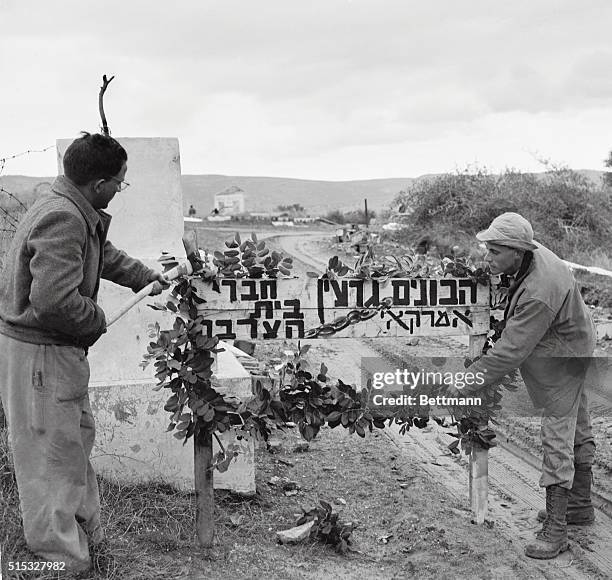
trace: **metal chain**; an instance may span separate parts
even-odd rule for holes
[[[373,318],[377,314],[382,311],[387,310],[393,305],[393,297],[385,297],[376,308],[372,308],[364,307],[351,310],[345,315],[337,318],[329,323],[325,323],[316,328],[305,331],[304,338],[307,339],[331,336],[343,330],[351,325]]]

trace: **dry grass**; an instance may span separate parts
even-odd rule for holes
[[[204,577],[252,578],[249,560],[260,558],[268,545],[274,545],[274,535],[270,526],[290,527],[295,520],[295,507],[287,509],[290,502],[276,502],[263,482],[259,482],[258,488],[264,488],[264,493],[248,498],[217,490],[215,494],[215,548],[203,549],[197,544],[195,528],[195,494],[174,489],[171,485],[158,483],[131,485],[111,482],[99,476],[102,522],[107,538],[101,545],[90,547],[94,571],[84,576],[93,580],[130,580],[180,578],[191,578],[198,570],[212,574]],[[8,576],[6,565],[8,561],[30,561],[39,559],[27,549],[21,526],[17,488],[7,442],[6,430],[0,430],[0,518],[3,523],[0,540],[4,570],[8,577],[18,580],[73,578],[68,574],[23,572]],[[295,549],[294,553],[306,558],[327,553],[327,547],[310,544]],[[258,565],[264,575],[269,573],[268,565],[264,562]],[[247,548],[246,553],[235,554],[237,545]],[[234,571],[226,577],[224,570],[229,567]],[[268,473],[264,468],[261,475]]]

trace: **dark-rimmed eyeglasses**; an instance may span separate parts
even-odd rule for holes
[[[115,177],[111,177],[109,178],[119,184],[119,191],[123,191],[129,187],[130,185],[128,182],[120,180]]]

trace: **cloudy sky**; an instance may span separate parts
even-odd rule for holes
[[[542,170],[539,158],[575,168],[603,169],[603,160],[612,146],[612,3],[607,0],[431,0],[180,0],[176,2],[56,0],[0,0],[0,158],[53,145],[56,138],[76,137],[80,130],[99,131],[97,99],[102,74],[115,75],[104,100],[113,137],[179,137],[183,173],[278,176],[336,180],[415,176],[476,166],[492,169]],[[8,159],[3,174],[54,175],[57,171],[54,150]]]

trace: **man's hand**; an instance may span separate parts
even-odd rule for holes
[[[159,295],[162,291],[168,287],[170,283],[166,276],[160,272],[156,272],[150,278],[149,282],[155,282],[155,283],[149,295],[153,296],[155,295]]]

